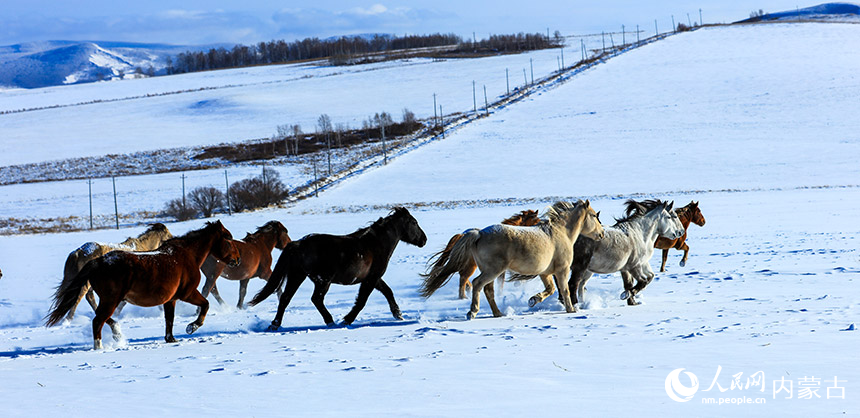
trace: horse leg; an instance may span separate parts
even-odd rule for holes
[[[401,311],[398,305],[395,300],[393,292],[387,284],[380,278],[377,282],[376,289],[382,293],[385,297],[388,302],[391,312],[395,319],[402,320],[404,319],[402,315]]]
[[[621,295],[621,299],[626,299],[628,305],[632,306],[640,304],[634,298],[635,294],[634,281],[632,274],[629,271],[623,270],[619,273],[621,273],[623,284],[625,291]]]
[[[95,311],[96,313],[92,321],[93,331],[94,349],[97,350],[102,349],[101,334],[102,328],[111,317],[116,307],[118,302],[111,302],[102,298]]]
[[[356,301],[351,311],[344,317],[343,321],[345,325],[350,325],[356,319],[358,314],[364,307],[372,291],[376,287],[376,283],[382,278],[376,277],[378,278],[368,280],[368,277],[361,283]]]
[[[494,317],[499,317],[503,316],[501,312],[498,308],[495,300],[494,289],[494,283],[491,279],[483,289],[489,305],[493,313]],[[501,278],[504,274],[503,272]]]
[[[568,281],[564,279],[569,277],[570,268],[566,266],[565,268],[557,272],[553,277],[557,287],[560,294],[563,299],[563,303],[565,307],[566,313],[572,313],[577,311],[571,300],[569,285]]]
[[[548,275],[540,275],[540,278],[543,284],[544,284],[545,290],[541,292],[536,294],[529,299],[528,304],[529,307],[532,307],[541,302],[554,293],[556,289],[555,285]],[[559,294],[559,298],[561,302],[561,294]]]
[[[268,329],[271,331],[277,330],[280,326],[285,310],[301,284],[307,276],[302,270],[296,270],[287,273],[287,278],[283,294],[280,296],[278,308],[276,315]]]
[[[468,278],[476,271],[477,267],[474,260],[470,260],[470,264],[460,270],[459,274],[460,278],[459,291],[459,299],[467,299],[466,288],[472,286]]]
[[[334,326],[335,324],[333,318],[327,309],[324,304],[324,298],[329,289],[331,282],[322,280],[318,281],[314,281],[315,288],[311,298],[312,303],[317,309],[323,318],[327,326]]]
[[[690,248],[689,247],[685,242],[681,247],[680,249],[684,251],[684,254],[682,259],[679,264],[682,267],[684,267],[687,261],[689,253]]]
[[[243,279],[245,280],[240,280],[239,295],[237,306],[238,309],[243,309],[243,302],[246,295],[247,287],[250,280],[251,279]],[[280,293],[279,291],[279,295],[280,297]],[[280,291],[280,286],[279,289]]]
[[[590,279],[593,274],[587,270],[583,270],[579,271],[571,271],[571,277],[568,283],[571,294],[571,301],[575,306],[577,303],[582,304],[584,301],[585,283]]]
[[[480,295],[484,288],[497,277],[505,271],[503,270],[500,272],[490,272],[488,268],[488,271],[483,271],[472,281],[472,301],[469,312],[467,314],[467,319],[474,319],[479,311]]]
[[[662,260],[660,270],[660,272],[665,272],[665,266],[667,261],[669,250],[670,249],[663,249],[662,252]],[[683,260],[681,266],[685,265],[684,264],[684,261]]]
[[[167,302],[163,304],[163,309],[165,321],[165,342],[169,343],[173,343],[177,342],[173,334],[173,328],[175,313],[175,307],[176,301],[172,300]]]
[[[192,289],[191,293],[180,299],[185,302],[198,306],[198,316],[196,320],[186,326],[186,334],[191,334],[203,325],[207,313],[209,309],[209,301],[199,293],[196,289]]]

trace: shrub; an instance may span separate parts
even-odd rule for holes
[[[229,188],[228,192],[231,206],[234,211],[239,211],[265,207],[279,202],[288,196],[288,189],[279,178],[279,174],[276,170],[264,167],[261,175],[233,183]]]
[[[164,215],[172,217],[179,221],[185,221],[194,218],[196,211],[189,206],[183,205],[183,201],[180,197],[167,202],[163,211]]]
[[[214,187],[208,186],[206,187],[199,187],[194,189],[188,194],[188,198],[191,207],[202,214],[206,218],[211,217],[214,212],[224,206],[224,193]]]

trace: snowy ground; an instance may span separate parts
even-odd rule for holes
[[[181,326],[192,319],[193,307],[180,303],[176,328],[179,344],[163,344],[163,321],[157,309],[127,307],[122,322],[127,340],[102,352],[91,351],[90,309],[84,305],[73,323],[48,330],[41,325],[67,253],[85,241],[118,241],[143,229],[0,237],[0,373],[5,378],[0,400],[6,416],[103,413],[112,396],[123,399],[123,414],[148,417],[154,413],[329,416],[395,414],[399,416],[527,415],[650,416],[850,416],[860,414],[857,392],[860,372],[854,365],[860,309],[855,290],[860,274],[860,205],[856,114],[857,62],[841,52],[858,42],[856,25],[799,24],[720,28],[679,35],[613,59],[559,87],[512,106],[377,169],[348,180],[321,195],[290,208],[221,218],[237,237],[273,218],[282,221],[294,239],[311,232],[348,233],[387,213],[376,206],[397,203],[419,204],[413,212],[429,237],[427,247],[399,246],[386,275],[407,320],[395,322],[381,296],[375,293],[353,328],[326,329],[309,300],[311,285],[304,284],[288,309],[281,332],[264,332],[277,304],[273,298],[245,311],[216,307],[195,336],[181,336]],[[505,285],[500,302],[505,318],[492,318],[485,303],[477,321],[464,321],[469,302],[457,300],[454,281],[425,301],[416,294],[425,261],[454,234],[468,227],[489,225],[521,209],[544,207],[554,197],[590,197],[607,225],[628,196],[699,201],[708,224],[690,229],[691,257],[686,267],[679,267],[680,252],[672,252],[667,268],[641,295],[641,306],[627,307],[619,297],[622,283],[616,274],[591,279],[586,299],[578,314],[565,314],[554,296],[530,310],[526,299],[541,288],[537,281]],[[668,373],[681,368],[698,376],[699,389],[688,403],[671,400],[665,389]],[[358,288],[333,286],[326,302],[335,317],[342,317],[351,306]],[[733,374],[742,382],[762,371],[764,387],[732,388]],[[221,281],[219,287],[228,303],[236,302],[237,284]],[[177,234],[202,226],[199,220],[168,225]],[[780,380],[792,382],[792,399],[773,391]],[[802,398],[809,383],[820,397]],[[720,405],[741,398],[760,403]]]

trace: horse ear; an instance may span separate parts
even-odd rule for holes
[[[588,199],[586,199],[585,203],[585,207],[590,207],[590,200]]]
[[[600,222],[599,218],[600,214],[600,212],[599,210],[596,214],[596,219],[597,217],[598,222]]]
[[[666,209],[667,211],[671,211],[673,209],[674,201],[673,201],[669,203]]]

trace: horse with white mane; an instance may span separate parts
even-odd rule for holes
[[[498,224],[481,229],[468,229],[451,250],[450,257],[442,263],[438,262],[433,265],[429,273],[423,275],[422,295],[428,297],[447,282],[450,277],[473,259],[482,273],[473,280],[472,301],[468,319],[474,318],[479,310],[481,289],[485,292],[494,316],[503,316],[494,299],[493,280],[504,275],[507,270],[534,277],[538,275],[545,281],[554,276],[559,288],[567,312],[574,312],[575,308],[571,301],[566,280],[573,257],[573,245],[580,234],[598,240],[602,238],[604,233],[596,212],[591,208],[589,200],[575,202],[557,202],[547,209],[542,222],[537,225],[527,227]]]

